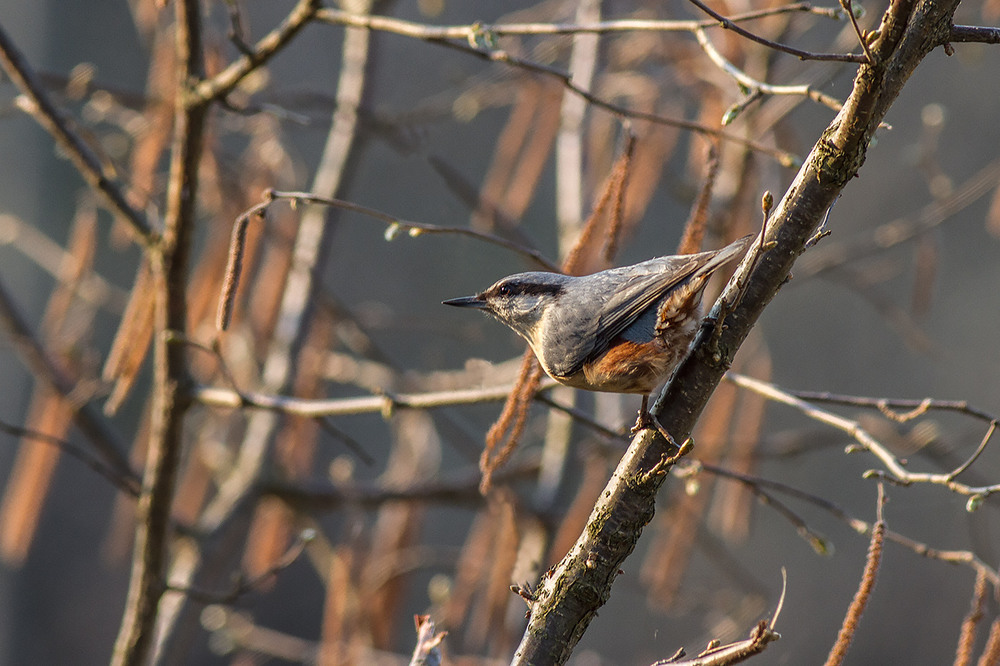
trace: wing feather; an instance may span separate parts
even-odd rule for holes
[[[548,315],[543,328],[541,349],[535,350],[547,373],[558,378],[571,377],[579,372],[587,361],[603,352],[613,340],[641,317],[648,309],[656,304],[674,287],[695,275],[710,272],[727,262],[747,245],[751,237],[747,236],[720,250],[688,255],[659,257],[631,266],[611,269],[583,277],[561,296],[560,306]]]

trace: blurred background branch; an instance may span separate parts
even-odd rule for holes
[[[998,2],[955,4],[936,0],[828,7],[794,4],[515,2],[499,14],[485,3],[291,2],[135,2],[88,5],[0,2],[0,160],[0,257],[5,391],[0,392],[2,491],[0,502],[0,607],[11,620],[0,649],[1,663],[259,663],[508,663],[524,634],[526,601],[536,623],[576,541],[600,534],[631,558],[586,555],[574,560],[599,581],[577,601],[584,620],[558,642],[583,663],[650,663],[682,645],[712,645],[703,657],[731,664],[761,649],[795,664],[826,659],[872,543],[884,561],[847,654],[864,660],[889,646],[902,662],[987,662],[997,651],[996,424],[997,237],[1000,233],[996,58]],[[520,270],[586,271],[715,246],[762,228],[761,193],[786,191],[765,213],[766,231],[662,402],[661,420],[677,435],[692,433],[694,451],[680,462],[645,440],[627,453],[633,399],[553,388],[506,330],[437,306]],[[871,513],[873,475],[884,484],[890,528]],[[632,522],[618,521],[626,494],[639,490]],[[781,627],[769,619],[783,597]],[[403,232],[422,241],[389,243]]]

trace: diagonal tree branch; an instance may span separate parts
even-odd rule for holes
[[[316,13],[317,20],[333,24],[363,27],[400,34],[464,52],[490,62],[498,62],[535,74],[556,79],[567,90],[592,105],[606,110],[620,117],[646,121],[690,131],[745,146],[771,156],[784,166],[790,167],[799,163],[795,155],[721,129],[681,118],[673,118],[636,110],[601,97],[575,83],[573,75],[546,64],[518,57],[506,50],[481,47],[479,40],[488,34],[531,34],[518,32],[520,27],[491,26],[488,30],[482,26],[465,26],[437,28],[386,17],[360,15],[324,8]],[[656,29],[691,31],[705,27],[703,21],[671,22],[669,29],[657,24]],[[563,26],[563,32],[605,32],[594,25]],[[627,29],[637,29],[632,24]]]
[[[984,26],[974,26],[956,25],[952,27],[948,42],[957,42],[968,43],[975,42],[993,44],[1000,44],[1000,27]]]
[[[818,228],[827,209],[861,167],[872,136],[913,70],[930,51],[947,40],[957,0],[895,0],[886,11],[878,39],[870,45],[875,62],[861,65],[848,101],[811,151],[771,218],[760,240],[744,260],[703,326],[686,361],[680,366],[653,409],[655,414],[677,442],[685,440],[742,342],[762,312],[786,280],[792,266]],[[559,664],[565,662],[599,608],[607,599],[624,559],[632,552],[645,525],[653,518],[655,497],[678,450],[649,429],[637,434],[595,507],[583,533],[563,560],[543,578],[531,606],[529,623],[513,664]]]
[[[3,284],[0,282],[0,325],[5,329],[8,336],[35,377],[46,383],[56,392],[64,397],[70,396],[75,388],[74,382],[51,356],[35,336]],[[101,459],[116,476],[120,484],[134,491],[138,489],[138,477],[132,469],[124,452],[125,445],[121,438],[89,404],[74,404],[73,419],[78,429],[86,436]]]
[[[802,60],[836,61],[843,62],[865,62],[865,56],[850,54],[826,53],[814,53],[798,49],[766,39],[741,27],[730,19],[716,12],[699,0],[689,0],[694,5],[717,20],[720,27],[736,32],[743,37],[776,50],[793,55]]]
[[[200,104],[223,98],[229,93],[249,74],[264,64],[284,47],[314,16],[321,4],[319,0],[300,0],[281,24],[258,42],[253,50],[247,53],[224,70],[210,79],[205,80],[196,85],[188,104]]]
[[[212,499],[201,514],[199,527],[207,536],[194,556],[176,561],[171,569],[169,578],[184,587],[192,587],[193,580],[202,572],[210,571],[228,554],[212,550],[218,541],[249,529],[245,522],[247,507],[256,500],[255,485],[269,459],[274,434],[280,425],[280,415],[275,412],[257,411],[250,415],[237,458]],[[300,349],[313,303],[314,283],[324,258],[324,248],[333,228],[322,209],[313,208],[305,214],[299,226],[293,251],[292,269],[285,278],[276,326],[263,368],[262,384],[266,390],[277,392],[286,389],[294,380],[296,369],[295,360]],[[312,189],[321,196],[333,197],[341,187],[357,133],[358,109],[366,90],[371,41],[368,30],[350,30],[345,39],[333,122]],[[153,653],[153,663],[176,663],[177,628],[189,606],[186,599],[180,599],[158,618],[157,640]]]
[[[115,666],[131,666],[145,663],[150,649],[160,600],[165,591],[171,521],[170,514],[181,455],[185,402],[181,387],[187,382],[186,346],[171,342],[171,332],[185,332],[187,315],[186,293],[191,239],[194,227],[200,165],[209,103],[189,105],[184,95],[177,95],[163,237],[149,252],[153,272],[154,328],[153,370],[154,381],[146,464],[137,510],[137,523],[130,581],[123,617],[111,662]],[[200,5],[197,0],[176,0],[174,4],[176,17],[177,84],[180,88],[204,76]]]
[[[45,92],[45,88],[8,35],[0,25],[0,64],[28,101],[26,109],[46,131],[52,135],[58,144],[66,153],[87,184],[97,192],[112,211],[126,220],[140,242],[148,246],[155,241],[156,234],[151,223],[143,212],[132,206],[128,201],[121,184],[114,181],[112,176],[108,174],[97,156],[78,134],[72,131],[64,118]]]

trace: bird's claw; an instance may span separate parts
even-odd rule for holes
[[[640,409],[635,425],[631,428],[631,434],[635,434],[642,430],[649,429],[655,430],[672,446],[677,447],[676,442],[654,415],[645,409]]]

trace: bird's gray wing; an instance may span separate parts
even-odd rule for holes
[[[610,296],[603,309],[593,353],[603,350],[612,340],[630,326],[651,306],[656,303],[674,287],[693,276],[710,273],[730,261],[747,247],[753,238],[752,234],[743,237],[720,249],[695,254],[663,257],[649,260],[630,268],[620,269],[626,274],[626,278],[618,289],[610,290]]]
[[[651,271],[647,274],[634,275],[624,281],[605,303],[600,321],[597,348],[602,349],[638,319],[644,312],[657,303],[672,289],[680,283],[699,271],[709,258],[700,255],[657,258],[649,261]]]
[[[564,295],[564,301],[546,331],[547,335],[559,338],[546,341],[542,346],[548,350],[559,350],[545,359],[546,368],[558,377],[569,377],[580,371],[587,360],[606,349],[611,341],[638,319],[642,313],[659,301],[671,288],[694,273],[711,258],[700,255],[655,258],[633,266],[609,270],[580,278],[582,282],[570,292]]]

